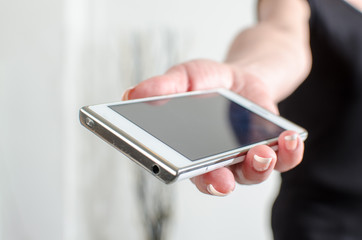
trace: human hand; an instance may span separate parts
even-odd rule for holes
[[[173,67],[163,75],[150,78],[142,82],[135,87],[126,91],[123,98],[124,100],[178,93],[189,91],[202,90],[217,88],[224,88],[229,89],[273,112],[278,113],[277,107],[264,83],[250,71],[245,68],[244,71],[236,71],[232,65],[220,63],[208,60],[195,60],[178,65]],[[243,162],[228,167],[224,167],[202,175],[194,177],[191,180],[201,192],[214,195],[221,196],[227,195],[234,190],[236,182],[243,184],[252,184],[259,183],[267,179],[273,169],[280,171],[286,171],[293,168],[300,163],[303,155],[304,148],[304,144],[299,135],[291,131],[285,131],[279,137],[278,142],[279,148],[278,152],[265,145],[253,147],[247,154]]]

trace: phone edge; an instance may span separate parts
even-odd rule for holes
[[[80,123],[89,130],[134,162],[142,167],[148,172],[163,182],[169,184],[177,181],[179,174],[179,169],[171,164],[165,164],[166,160],[159,160],[159,156],[155,156],[154,154],[132,140],[132,138],[125,133],[121,132],[105,119],[94,112],[87,106],[81,108],[79,111],[79,115]]]

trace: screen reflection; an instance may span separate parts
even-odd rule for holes
[[[277,137],[284,129],[283,129],[217,93],[209,93],[200,95],[188,96],[173,98],[162,100],[123,104],[110,106],[115,111],[144,130],[192,161],[239,148],[265,140]]]

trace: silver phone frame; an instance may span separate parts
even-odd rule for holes
[[[289,121],[266,110],[258,105],[227,89],[212,89],[214,90],[197,91],[140,99],[111,103],[86,106],[80,109],[79,117],[82,124],[83,125],[111,145],[165,183],[170,183],[202,174],[216,169],[225,166],[238,163],[244,160],[245,153],[254,146],[264,144],[271,146],[277,151],[277,137],[233,150],[194,161],[190,160],[158,139],[154,137],[110,108],[110,106],[116,105],[158,100],[212,93],[217,93],[255,113],[281,127],[287,130],[292,130],[297,132],[304,141],[307,137],[307,131],[303,128]]]

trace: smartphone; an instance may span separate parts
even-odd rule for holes
[[[214,89],[216,90],[200,91],[104,104],[82,107],[80,111],[80,121],[84,126],[165,183],[169,183],[203,174],[221,167],[242,162],[248,150],[254,146],[261,144],[266,144],[277,150],[277,140],[280,133],[286,130],[292,130],[297,132],[304,141],[307,137],[307,131],[301,127],[287,120],[268,111],[235,93],[225,89]]]

